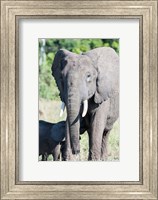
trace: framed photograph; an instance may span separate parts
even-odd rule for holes
[[[39,115],[39,155],[42,156],[38,159],[44,161],[50,160],[59,161],[102,161],[108,160],[113,161],[119,160],[119,54],[119,38],[109,39],[92,38],[84,39],[69,39],[71,38],[61,39],[43,38],[38,40],[39,44]],[[99,91],[99,88],[103,85],[111,85],[111,90],[115,89],[115,93],[108,98],[110,99],[101,100],[108,89],[104,88],[105,91]],[[76,129],[74,137],[77,137],[74,142],[67,138],[72,135],[73,133],[67,131],[68,136],[64,133],[67,125],[69,129]],[[99,74],[96,70],[100,68],[101,76],[109,76],[109,83],[102,83],[108,80],[105,78],[99,78]],[[70,141],[74,146],[74,153],[68,151],[67,147],[70,146]],[[106,58],[109,54],[113,57],[102,63],[101,60]],[[83,29],[79,24],[81,21],[75,20],[78,29]],[[106,143],[109,143],[110,152],[107,153],[107,147]],[[64,20],[66,24],[71,22],[73,20]],[[108,120],[103,117],[106,112],[108,117]],[[112,102],[104,107],[104,106],[108,101]],[[76,119],[75,125],[70,124]],[[93,110],[97,116],[93,116],[92,112]],[[112,65],[112,66],[109,71],[107,67]],[[92,58],[87,55],[94,54]],[[93,140],[89,145],[88,140]],[[63,106],[60,112],[60,104]],[[97,101],[101,101],[100,106]],[[104,142],[99,141],[99,138],[104,141]],[[67,113],[64,111],[66,106]],[[99,108],[95,111],[96,106]],[[55,20],[51,20],[52,24]],[[61,28],[65,28],[63,24]],[[76,152],[80,150],[80,154]],[[108,63],[105,66],[104,62]],[[90,25],[88,21],[87,26]],[[74,103],[73,109],[71,108]],[[85,19],[82,25],[85,23]],[[109,111],[106,111],[107,107]]]
[[[157,199],[157,1],[88,1],[22,1],[1,1],[1,102],[1,177],[1,199],[144,199]]]

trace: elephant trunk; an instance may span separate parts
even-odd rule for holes
[[[77,87],[76,89],[68,91],[67,111],[68,123],[69,125],[70,141],[72,152],[74,154],[78,154],[80,151],[79,134],[79,121],[80,103],[79,92],[77,91]]]

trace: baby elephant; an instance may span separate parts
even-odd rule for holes
[[[50,123],[45,121],[39,120],[39,155],[42,155],[42,161],[46,161],[48,157],[48,155],[52,154],[53,156],[53,160],[56,161],[60,160],[60,147],[62,144],[62,142],[65,138],[65,121],[63,121],[56,123]]]
[[[65,129],[66,123],[67,122],[63,121],[56,123],[52,123],[41,120],[39,120],[39,155],[42,155],[42,161],[46,161],[48,157],[48,155],[52,154],[53,156],[53,160],[55,161],[59,161],[60,159],[60,153],[62,156],[62,160],[65,160]],[[88,126],[87,121],[83,118],[79,120],[81,121],[80,125],[80,134],[83,134],[87,129],[88,131]]]

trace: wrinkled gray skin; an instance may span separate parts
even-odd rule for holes
[[[46,161],[48,157],[48,155],[52,154],[53,156],[53,160],[55,161],[59,161],[60,159],[60,155],[61,153],[62,160],[66,160],[65,153],[65,130],[66,122],[64,121],[59,122],[55,124],[41,120],[39,120],[39,155],[42,155],[42,161]],[[83,134],[88,128],[86,122],[83,117],[81,123],[80,130],[80,134]]]
[[[85,118],[89,124],[89,131],[88,129],[89,137],[89,160],[107,160],[107,142],[109,133],[112,128],[114,123],[117,119],[119,115],[119,58],[116,52],[112,48],[106,47],[100,47],[92,50],[86,53],[79,55],[68,51],[63,49],[58,51],[55,56],[54,61],[52,67],[52,74],[55,79],[60,92],[60,97],[63,102],[65,102],[67,109],[67,116],[66,145],[66,160],[72,160],[80,152],[79,133],[79,129],[80,123],[79,119],[81,115],[82,109],[82,103],[84,100],[88,100],[88,111]]]

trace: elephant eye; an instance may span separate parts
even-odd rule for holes
[[[86,81],[89,82],[91,81],[91,75],[88,73],[86,77]]]

